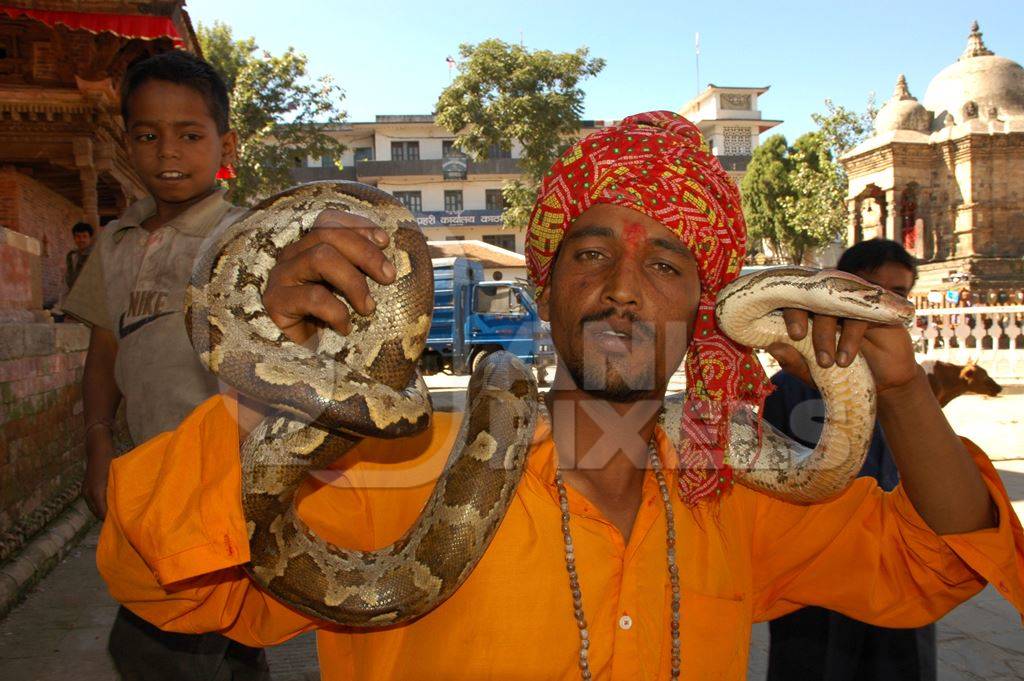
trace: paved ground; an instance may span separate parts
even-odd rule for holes
[[[0,679],[7,681],[114,681],[115,676],[105,652],[106,637],[116,609],[95,569],[94,551],[99,528],[95,528],[83,541],[0,625]],[[1024,631],[1017,613],[990,588],[949,614],[939,624],[940,681],[1006,681],[1024,678]],[[1001,461],[996,462],[1019,516],[1024,517],[1024,429],[1020,428],[1024,412],[1024,395],[1018,394],[993,399],[970,396],[957,399],[946,410],[957,431],[970,435]],[[314,642],[310,635],[269,651],[275,681],[311,681],[317,678]],[[753,681],[764,678],[767,643],[766,626],[758,625],[754,629],[749,678]],[[454,403],[464,387],[464,381],[441,376],[431,381],[438,398]]]

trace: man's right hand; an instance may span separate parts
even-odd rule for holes
[[[366,281],[367,276],[381,284],[393,283],[396,273],[394,265],[386,259],[381,249],[388,245],[389,238],[386,232],[366,218],[338,210],[325,210],[316,219],[313,230],[300,240],[284,248],[270,273],[262,301],[273,322],[294,342],[305,343],[314,335],[319,327],[325,325],[344,335],[351,330],[348,308],[335,296],[339,292],[358,314],[369,314],[376,308]]]
[[[291,341],[305,345],[322,326],[328,326],[345,336],[351,329],[348,308],[336,297],[339,292],[359,314],[369,314],[376,308],[366,281],[367,276],[381,284],[393,283],[396,275],[394,265],[386,259],[381,249],[388,245],[389,238],[386,232],[366,218],[342,211],[324,210],[315,221],[313,230],[303,238],[284,248],[269,275],[263,298],[264,305],[271,319]],[[265,415],[264,405],[238,394],[239,442],[243,441]]]

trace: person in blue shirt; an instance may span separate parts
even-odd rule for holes
[[[935,681],[937,674],[935,625],[911,629],[893,629],[874,626],[819,607],[807,607],[770,622],[768,681]],[[820,393],[784,369],[770,378],[777,389],[766,399],[762,418],[780,431],[810,447],[815,446],[820,438],[824,408]],[[915,259],[896,242],[883,239],[872,239],[858,243],[845,251],[837,264],[837,269],[851,273],[902,296],[908,296],[917,278]],[[865,461],[859,475],[873,477],[884,490],[891,490],[899,483],[899,474],[881,427],[877,421]]]

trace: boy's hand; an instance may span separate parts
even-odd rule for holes
[[[85,475],[83,479],[81,492],[90,510],[98,519],[103,520],[107,512],[106,494],[109,470],[116,451],[114,446],[111,432],[104,428],[95,428],[92,432],[87,434],[86,448],[87,450]]]
[[[875,325],[864,321],[845,319],[824,315],[815,315],[811,334],[818,365],[824,368],[832,365],[849,366],[858,351],[862,353],[872,373],[879,395],[888,390],[908,385],[919,373],[910,336],[906,329],[900,326]],[[813,386],[806,360],[793,347],[785,343],[775,343],[766,348],[783,369]],[[783,311],[790,338],[800,340],[807,335],[809,313],[796,309],[787,309]],[[837,336],[836,331],[840,328],[842,332]]]
[[[263,295],[263,303],[273,322],[294,342],[303,343],[312,337],[320,326],[325,325],[344,335],[351,330],[348,309],[334,294],[339,292],[359,314],[369,314],[376,308],[366,281],[367,275],[380,284],[393,283],[396,273],[394,265],[384,257],[382,250],[389,242],[388,234],[366,218],[342,211],[325,210],[316,219],[313,230],[300,240],[284,248],[270,273],[267,287]]]

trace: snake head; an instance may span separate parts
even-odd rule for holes
[[[818,279],[826,281],[829,294],[854,306],[873,310],[880,316],[886,317],[889,321],[876,322],[909,327],[913,324],[915,317],[915,307],[910,301],[903,297],[865,280],[853,274],[838,270],[826,269],[817,274]]]

